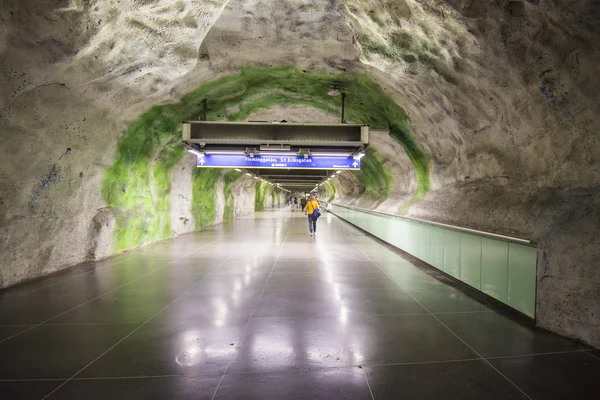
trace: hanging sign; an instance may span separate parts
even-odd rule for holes
[[[230,168],[293,169],[317,169],[340,170],[360,170],[360,161],[351,157],[324,157],[314,156],[306,158],[295,156],[257,156],[251,157],[247,155],[211,155],[197,156],[197,167],[224,168]]]

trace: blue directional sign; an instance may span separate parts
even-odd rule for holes
[[[295,156],[257,156],[251,157],[247,155],[206,155],[197,157],[197,167],[228,168],[250,168],[273,169],[319,169],[342,170],[360,170],[360,160],[357,160],[352,157],[324,157],[314,156],[306,158]]]

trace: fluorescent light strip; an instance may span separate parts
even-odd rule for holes
[[[298,156],[298,154],[297,153],[289,152],[262,152],[262,151],[258,153],[258,155],[263,156]]]
[[[223,151],[217,150],[213,151],[207,151],[206,154],[211,155],[244,155],[247,154],[243,151],[229,151],[221,150]]]
[[[200,157],[203,157],[204,155],[205,154],[197,150],[193,149],[188,149],[187,151],[192,154],[194,154]]]
[[[311,153],[310,156],[313,157],[335,157],[346,158],[350,156],[350,154],[348,153]]]

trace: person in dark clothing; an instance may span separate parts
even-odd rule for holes
[[[305,196],[304,195],[301,199],[302,212],[305,208],[307,203],[307,200]]]

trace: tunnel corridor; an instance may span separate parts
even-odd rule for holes
[[[284,399],[424,399],[453,398],[598,399],[600,328],[600,6],[599,0],[4,0],[0,9],[0,399]],[[314,192],[327,208],[311,241],[303,214],[289,210],[288,200]]]
[[[159,399],[425,399],[444,398],[467,399],[593,399],[600,390],[596,377],[600,371],[600,352],[543,330],[534,330],[531,321],[384,244],[329,213],[319,220],[317,237],[308,237],[305,215],[285,208],[258,213],[95,263],[86,264],[3,292],[0,304],[0,397],[8,399],[103,399],[114,398]]]

